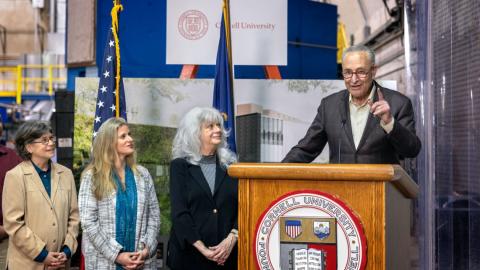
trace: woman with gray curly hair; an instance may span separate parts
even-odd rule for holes
[[[67,168],[50,160],[55,155],[55,145],[56,141],[49,124],[41,121],[33,121],[22,124],[16,133],[15,142],[17,151],[24,161],[7,173],[3,190],[2,200],[4,227],[9,236],[9,245],[7,255],[7,269],[60,269],[69,268],[69,258],[76,252],[79,226],[79,216],[76,189],[72,172]]]
[[[228,133],[224,128],[222,115],[214,108],[194,108],[185,115],[180,124],[173,142],[173,159],[170,165],[170,191],[172,226],[168,249],[167,265],[173,270],[182,269],[237,269],[237,250],[236,245],[238,234],[237,214],[238,210],[238,184],[237,179],[230,178],[226,172],[227,166],[236,161],[236,155],[228,149],[226,141]]]

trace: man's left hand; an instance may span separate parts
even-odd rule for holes
[[[388,103],[384,98],[383,94],[380,89],[379,87],[377,90],[378,97],[378,101],[369,105],[371,106],[370,111],[373,115],[379,117],[383,123],[384,125],[389,124],[392,120],[393,118],[390,111],[390,107]]]

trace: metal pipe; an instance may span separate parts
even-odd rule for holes
[[[378,43],[373,44],[370,46],[373,50],[377,50],[381,48],[392,41],[398,38],[403,36],[404,31],[402,30],[399,31],[394,33],[389,36],[383,40],[382,40]]]
[[[56,32],[55,22],[56,20],[56,1],[54,0],[50,0],[49,12],[50,14],[49,22],[49,26],[50,32]]]
[[[6,55],[7,36],[7,28],[2,25],[0,25],[0,43],[2,50],[2,55]]]
[[[331,46],[318,44],[308,43],[293,41],[288,41],[289,46],[290,45],[301,46],[307,47],[318,48],[328,49],[337,50],[337,47],[335,46]]]
[[[362,0],[357,0],[358,3],[360,8],[361,13],[365,22],[365,25],[368,26],[367,15],[366,9]]]

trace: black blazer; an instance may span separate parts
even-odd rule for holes
[[[229,177],[224,168],[217,164],[214,193],[213,196],[207,182],[199,166],[191,164],[184,159],[178,158],[170,163],[170,193],[172,226],[168,248],[167,265],[172,269],[237,269],[237,248],[235,247],[224,266],[220,267],[214,262],[207,260],[192,244],[200,239],[207,247],[218,245],[228,235],[233,228],[238,229],[237,217],[238,209],[238,180]]]
[[[415,132],[415,124],[413,108],[409,98],[398,92],[382,87],[375,82],[377,89],[381,89],[385,99],[389,104],[394,121],[394,128],[388,135],[380,125],[380,119],[369,114],[364,132],[356,150],[352,133],[349,108],[349,90],[344,90],[322,99],[316,116],[303,139],[291,149],[282,162],[303,163],[311,162],[321,153],[327,142],[330,150],[330,163],[355,163],[378,164],[398,164],[400,159],[416,157],[420,151],[421,143]],[[378,95],[376,91],[373,102],[378,101]]]

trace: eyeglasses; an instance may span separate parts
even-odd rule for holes
[[[356,74],[358,78],[363,79],[367,77],[367,76],[370,72],[370,70],[358,70],[354,72],[355,71],[349,70],[345,70],[341,72],[343,73],[342,74],[345,79],[350,79],[355,74]]]
[[[40,143],[44,145],[48,145],[50,141],[54,144],[56,144],[56,137],[52,136],[48,137],[41,137],[40,140],[36,141],[32,141],[31,143]]]

